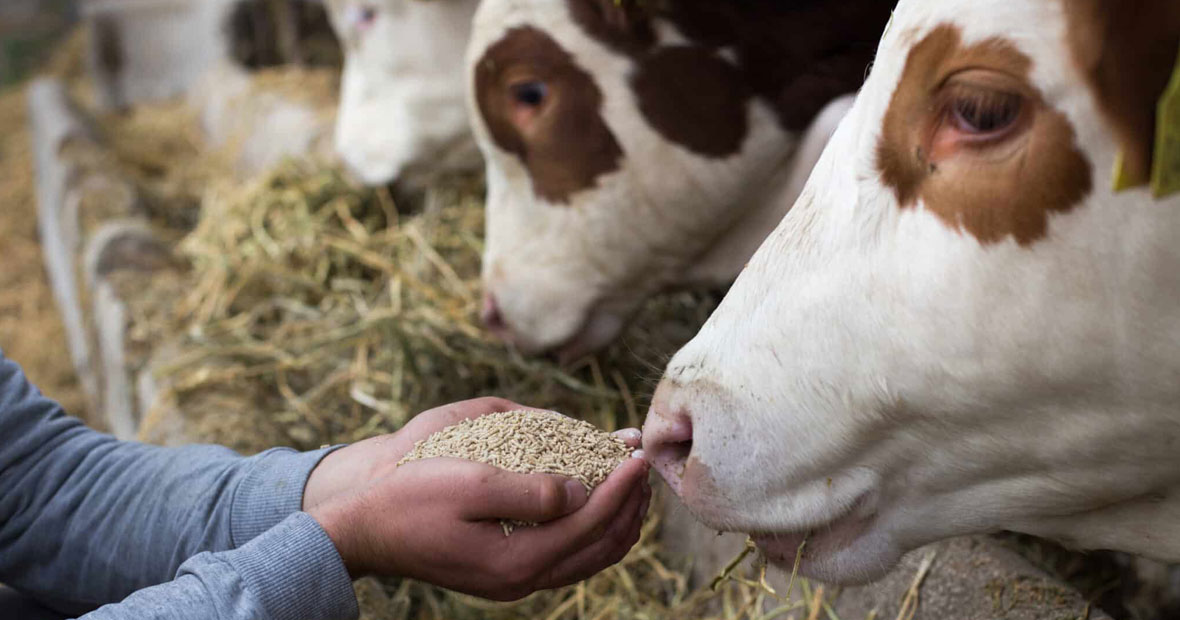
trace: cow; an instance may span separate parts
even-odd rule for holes
[[[483,268],[485,325],[525,353],[554,352],[569,361],[613,341],[643,300],[664,289],[728,285],[799,193],[815,160],[862,82],[893,0],[800,1],[634,0],[484,0],[476,14],[467,59],[469,117],[487,168],[487,227]]]
[[[324,0],[345,55],[335,141],[339,155],[348,168],[366,184],[381,185],[396,181],[406,190],[420,189],[442,174],[479,170],[481,160],[473,141],[466,116],[463,58],[478,0]]]
[[[1165,96],[1180,50],[1180,4],[1172,0],[901,0],[879,46],[871,74],[819,160],[800,198],[755,255],[699,334],[671,359],[654,397],[644,430],[644,454],[700,521],[720,530],[750,533],[769,559],[789,567],[802,546],[801,573],[832,582],[871,581],[919,545],[957,535],[1007,530],[1051,538],[1073,548],[1118,550],[1172,562],[1180,557],[1180,193],[1180,88],[1180,73]]]

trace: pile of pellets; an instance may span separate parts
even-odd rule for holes
[[[631,450],[623,441],[585,422],[550,411],[519,410],[492,414],[468,420],[442,430],[421,441],[399,462],[399,466],[408,462],[437,457],[459,458],[488,464],[511,472],[557,474],[577,480],[590,492],[605,480],[616,467],[629,457]],[[515,526],[530,526],[536,524],[505,521],[502,525],[506,535],[510,535]]]

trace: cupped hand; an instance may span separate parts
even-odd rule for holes
[[[354,578],[367,574],[408,577],[493,600],[515,600],[535,591],[576,583],[618,562],[637,541],[652,493],[647,483],[648,466],[641,457],[627,459],[588,498],[582,483],[556,475],[512,473],[483,464],[457,459],[428,459],[395,466],[417,441],[468,418],[525,407],[498,399],[478,399],[423,412],[397,434],[371,439],[329,455],[317,470],[328,464],[329,469],[311,477],[304,500],[305,509],[326,529]],[[499,522],[503,519],[536,522],[539,526],[518,528],[506,537]],[[639,431],[629,429],[616,434],[632,447],[638,447]]]
[[[476,418],[488,414],[530,408],[505,399],[486,397],[445,405],[420,413],[396,433],[371,438],[346,447],[327,455],[312,472],[305,486],[302,509],[308,511],[334,496],[359,491],[374,481],[391,474],[401,459],[410,452],[416,443],[445,428],[470,418]]]

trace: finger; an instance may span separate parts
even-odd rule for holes
[[[618,467],[591,495],[589,500],[583,508],[564,518],[527,532],[534,540],[530,543],[544,561],[555,562],[559,558],[587,546],[594,540],[602,537],[615,520],[634,491],[641,486],[647,475],[648,465],[641,459],[630,458]]]
[[[625,557],[638,541],[650,499],[650,492],[640,487],[629,500],[618,520],[610,528],[607,535],[569,557],[561,560],[551,568],[540,587],[545,588],[557,588],[583,581],[619,562]]]
[[[465,466],[463,500],[459,515],[466,520],[504,519],[542,523],[555,520],[575,512],[587,503],[588,495],[582,483],[566,477],[546,474],[520,474],[477,463],[469,463]]]
[[[642,436],[640,429],[631,428],[627,428],[613,432],[611,435],[625,442],[628,447],[633,449],[637,449],[641,446]]]

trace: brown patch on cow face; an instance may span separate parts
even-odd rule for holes
[[[635,2],[610,0],[567,0],[567,5],[574,21],[590,36],[618,52],[626,54],[638,54],[650,48],[655,43],[656,37],[646,10]]]
[[[722,157],[739,152],[747,131],[746,105],[751,94],[738,69],[706,48],[681,46],[663,48],[642,60],[631,81],[641,112],[651,125],[664,137],[700,155]]]
[[[738,515],[732,514],[731,502],[724,490],[718,483],[713,475],[712,468],[696,456],[691,456],[686,460],[681,481],[681,489],[682,497],[691,508],[706,515],[713,521],[720,519],[729,519]]]
[[[719,2],[715,0],[672,0],[663,14],[688,39],[715,48],[731,49],[751,91],[772,106],[783,129],[798,131],[805,129],[825,105],[837,97],[854,92],[862,85],[883,31],[891,16],[896,0],[790,0],[756,0],[737,2]]]
[[[1180,48],[1180,3],[1173,0],[1061,0],[1068,24],[1068,42],[1076,65],[1094,92],[1098,105],[1123,149],[1125,174],[1133,184],[1143,184],[1149,181],[1153,151],[1157,106],[1176,62],[1177,52]]]
[[[531,27],[516,27],[487,49],[474,70],[474,90],[479,109],[494,142],[502,149],[519,157],[528,171],[537,196],[554,203],[567,203],[572,193],[594,187],[599,176],[618,169],[622,152],[614,136],[601,117],[602,94],[591,76],[575,64],[570,54],[543,32]]]
[[[913,208],[918,201],[953,229],[967,232],[983,243],[996,243],[1009,236],[1025,246],[1047,235],[1049,213],[1069,211],[1091,191],[1091,166],[1076,146],[1073,128],[1061,113],[1049,107],[1028,80],[1032,61],[1009,43],[996,37],[965,48],[957,27],[945,25],[936,28],[912,49],[886,113],[877,153],[882,181],[893,189],[902,208]]]

